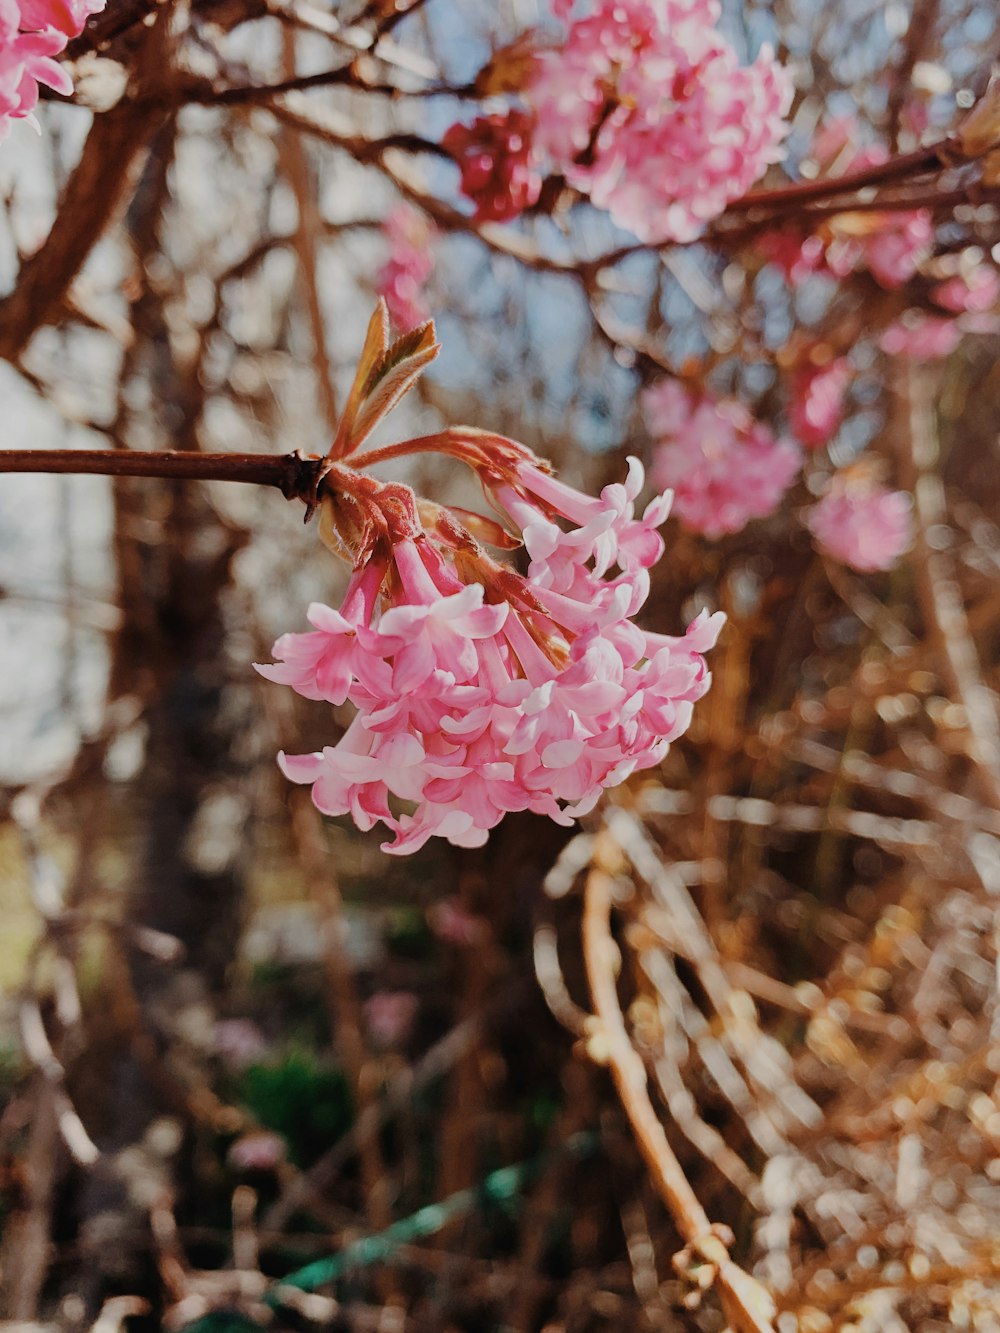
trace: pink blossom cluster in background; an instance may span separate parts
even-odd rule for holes
[[[389,258],[376,277],[376,292],[384,298],[393,323],[402,330],[410,330],[430,318],[424,297],[424,288],[435,266],[433,243],[436,229],[417,210],[406,204],[401,204],[391,211],[382,227],[389,245]]]
[[[523,111],[514,109],[507,112],[477,118],[469,127],[459,122],[452,125],[444,136],[443,145],[460,166],[462,191],[476,205],[474,216],[476,221],[505,221],[517,216],[538,199],[541,186],[541,177],[535,164],[531,146],[533,119]]]
[[[734,199],[742,195],[781,154],[792,90],[790,79],[766,47],[751,66],[741,66],[732,47],[716,28],[721,10],[716,0],[603,0],[591,14],[570,23],[564,44],[538,53],[523,95],[530,109],[477,119],[471,126],[452,125],[443,142],[461,166],[463,192],[475,202],[478,220],[514,218],[538,197],[541,165],[559,174],[643,241],[691,241]],[[567,20],[571,6],[559,3],[556,13]]]
[[[676,512],[686,526],[713,539],[742,529],[749,520],[771,515],[776,509],[801,468],[801,453],[793,443],[775,437],[767,427],[753,420],[744,407],[733,399],[717,399],[693,391],[673,380],[665,379],[643,391],[643,406],[647,427],[654,441],[653,478],[655,484],[674,488]]]
[[[857,467],[834,475],[825,496],[807,513],[806,522],[821,548],[836,560],[862,572],[890,569],[911,544],[913,535],[910,496],[904,492],[888,490],[875,482],[866,471]]]
[[[604,0],[592,13],[572,23],[562,47],[539,54],[535,75],[524,94],[537,115],[535,146],[555,170],[642,241],[691,241],[734,199],[744,194],[772,162],[780,161],[792,91],[790,79],[766,47],[751,66],[741,66],[732,47],[717,29],[721,10],[716,0]]]
[[[35,124],[33,114],[39,98],[39,83],[63,95],[70,95],[74,88],[67,72],[54,58],[62,52],[70,39],[79,35],[90,15],[103,9],[107,0],[0,0],[0,141],[8,135],[13,119],[28,119]]]
[[[997,318],[991,314],[1000,299],[1000,277],[992,265],[984,261],[982,253],[974,247],[961,253],[958,271],[934,286],[929,293],[931,300],[942,309],[951,312],[949,316],[931,315],[917,309],[906,310],[901,317],[886,329],[879,342],[880,349],[890,355],[903,356],[916,361],[942,359],[955,351],[965,331],[997,332]]]
[[[829,442],[838,430],[844,416],[844,398],[853,373],[850,361],[843,356],[820,366],[807,363],[792,374],[790,390],[789,421],[792,432],[800,443],[808,448],[816,448]]]
[[[866,269],[882,287],[891,290],[903,285],[917,272],[921,262],[929,256],[933,237],[933,222],[927,210],[839,214],[828,225],[829,240],[825,253],[825,265],[834,276],[843,278],[858,270]]]
[[[702,654],[714,644],[723,617],[701,615],[680,639],[639,630],[631,620],[649,595],[649,568],[664,550],[656,528],[665,519],[670,498],[659,497],[637,518],[633,507],[643,482],[642,468],[632,459],[627,481],[590,498],[552,477],[522,445],[471,433],[469,449],[447,449],[477,469],[488,495],[522,536],[531,563],[526,578],[484,553],[453,512],[416,499],[406,486],[384,485],[342,466],[334,480],[340,490],[364,484],[365,504],[378,510],[383,538],[368,542],[339,611],[316,603],[308,610],[313,632],[283,635],[273,647],[278,664],[259,668],[266,677],[290,685],[306,698],[352,703],[357,712],[339,743],[306,755],[279,757],[283,770],[294,781],[310,784],[317,808],[331,815],[350,814],[362,830],[382,822],[394,836],[385,851],[411,853],[435,835],[461,846],[479,846],[507,811],[531,810],[566,824],[593,807],[602,791],[661,761],[671,742],[687,729],[694,704],[710,682]]]
[[[799,285],[810,273],[827,272],[842,279],[858,270],[866,270],[886,289],[895,289],[910,279],[929,254],[933,237],[933,221],[928,210],[846,211],[837,214],[815,233],[805,235],[792,226],[764,236],[759,246],[764,257],[781,267],[792,284]],[[845,116],[828,121],[815,135],[808,158],[816,179],[835,177],[881,164],[888,159],[888,152],[879,144],[856,148],[861,131],[855,117]]]
[[[924,209],[903,212],[839,213],[815,234],[805,235],[791,227],[765,234],[758,245],[762,256],[782,269],[791,284],[796,287],[812,274],[825,272],[842,279],[859,270],[867,270],[886,290],[897,288],[914,276],[923,260],[929,256],[933,234],[932,219]]]

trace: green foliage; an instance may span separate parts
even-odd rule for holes
[[[263,1326],[238,1313],[224,1310],[212,1312],[183,1328],[180,1333],[257,1333]]]
[[[298,1051],[288,1054],[281,1062],[251,1065],[244,1073],[239,1098],[263,1126],[282,1135],[286,1139],[290,1159],[301,1166],[306,1166],[317,1158],[344,1134],[353,1122],[353,1110],[347,1081],[341,1069],[322,1066],[308,1053]]]

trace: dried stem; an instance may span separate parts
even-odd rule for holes
[[[582,934],[584,961],[595,1014],[600,1023],[601,1055],[609,1067],[622,1105],[655,1186],[696,1262],[712,1264],[725,1313],[736,1333],[770,1333],[773,1304],[765,1289],[731,1260],[720,1230],[713,1227],[668,1141],[648,1094],[646,1069],[627,1032],[615,981],[617,949],[610,930],[614,871],[621,851],[611,834],[603,829],[596,837],[591,868],[585,883]]]
[[[939,449],[931,395],[933,387],[912,367],[907,367],[904,385],[908,413],[900,432],[902,469],[913,492],[919,557],[915,562],[921,606],[940,653],[945,672],[955,696],[965,710],[969,735],[968,753],[975,765],[986,800],[996,808],[1000,808],[1000,724],[997,717],[996,698],[984,680],[952,561],[928,536],[931,529],[947,525],[947,509],[943,484],[938,470]]]

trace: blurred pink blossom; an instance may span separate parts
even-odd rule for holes
[[[435,263],[432,247],[436,229],[415,209],[403,203],[390,212],[382,228],[389,244],[389,257],[376,278],[376,291],[385,299],[393,324],[404,331],[413,328],[429,319],[429,310],[424,300],[423,289],[433,270]]]
[[[828,442],[837,431],[843,419],[845,394],[852,376],[851,362],[842,356],[822,366],[806,365],[793,372],[790,389],[789,420],[792,431],[798,441],[807,448],[815,448]]]
[[[961,340],[962,332],[956,320],[942,317],[928,316],[917,310],[907,310],[903,316],[884,331],[879,342],[880,349],[890,355],[900,356],[917,361],[940,359],[948,356],[955,350]]]
[[[857,271],[868,270],[881,286],[892,290],[910,279],[930,252],[934,225],[928,210],[904,210],[862,211],[847,209],[835,215],[816,232],[805,235],[792,226],[762,236],[758,246],[765,259],[779,265],[793,285],[799,285],[810,273],[825,270],[842,279]],[[879,144],[857,145],[861,129],[855,117],[848,115],[827,120],[815,133],[807,161],[812,163],[812,175],[817,179],[833,178],[879,165],[888,159],[887,150]]]
[[[236,1068],[244,1068],[258,1061],[267,1053],[267,1042],[260,1028],[253,1020],[246,1018],[232,1018],[216,1021],[213,1031],[213,1045],[216,1053],[226,1063]]]
[[[364,1004],[365,1021],[372,1039],[380,1046],[391,1047],[399,1045],[410,1034],[419,1006],[418,995],[407,991],[380,991],[373,994]]]
[[[590,14],[571,24],[564,44],[539,55],[534,78],[524,94],[538,116],[533,144],[572,185],[586,194],[617,223],[645,241],[692,240],[734,199],[745,193],[771,163],[781,160],[792,82],[766,47],[751,66],[739,66],[735,51],[716,28],[721,11],[716,0],[603,0]]]
[[[538,199],[542,180],[535,166],[532,151],[533,118],[523,111],[515,109],[507,112],[477,118],[469,127],[459,122],[452,125],[444,135],[443,146],[455,159],[461,169],[461,190],[476,206],[474,215],[475,221],[505,221],[517,216]]]
[[[644,391],[643,406],[648,429],[654,440],[653,476],[657,485],[673,487],[677,514],[686,526],[711,538],[741,530],[750,519],[768,516],[775,511],[801,467],[801,453],[792,442],[777,438],[763,425],[754,421],[744,407],[732,399],[719,400],[695,393],[673,380],[663,380]]]
[[[847,213],[837,216],[829,225],[834,238],[826,249],[826,264],[837,277],[844,277],[857,269],[867,269],[881,286],[890,290],[902,285],[916,273],[920,264],[929,255],[933,234],[933,222],[927,210],[909,210],[897,212]]]
[[[776,230],[764,232],[757,243],[757,249],[763,259],[781,269],[792,286],[797,286],[813,273],[824,269],[825,241],[817,234],[806,235],[791,227],[783,227]]]
[[[1000,279],[995,268],[988,264],[979,264],[969,270],[960,272],[933,288],[930,294],[932,299],[942,308],[956,313],[967,312],[980,313],[994,309],[1000,294]]]
[[[835,474],[825,495],[806,515],[806,522],[821,548],[836,560],[862,572],[885,570],[893,566],[912,541],[911,497],[905,492],[890,491],[877,484],[864,472],[854,469]]]
[[[436,937],[448,943],[461,947],[475,946],[483,943],[488,938],[490,927],[486,920],[471,913],[459,897],[454,896],[438,901],[427,912],[429,926]]]
[[[231,1145],[228,1151],[228,1160],[231,1166],[240,1171],[274,1171],[285,1162],[287,1155],[287,1144],[282,1136],[271,1131],[261,1130],[247,1133],[236,1139]]]

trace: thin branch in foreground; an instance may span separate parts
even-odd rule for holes
[[[191,480],[235,482],[276,487],[288,500],[299,499],[309,505],[314,503],[327,469],[326,459],[305,457],[296,451],[283,455],[204,453],[191,451],[57,450],[18,449],[0,451],[0,473],[81,474]]]

